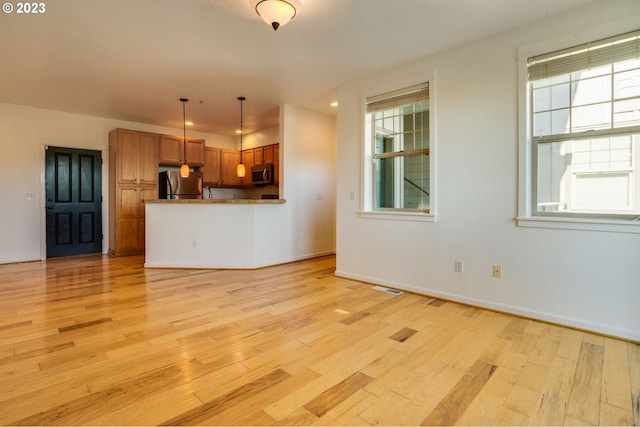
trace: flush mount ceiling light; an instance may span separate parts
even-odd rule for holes
[[[184,98],[180,98],[183,108],[183,163],[180,169],[180,176],[185,178],[189,176],[190,172],[190,169],[187,163],[186,148],[186,116],[185,105],[188,99]]]
[[[281,26],[285,25],[296,16],[301,4],[299,0],[250,0],[251,5],[262,19],[276,30]]]

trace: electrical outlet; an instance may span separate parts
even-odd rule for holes
[[[456,260],[455,263],[454,268],[455,266],[455,272],[463,272],[463,261],[459,260]]]
[[[500,278],[502,277],[502,269],[501,265],[493,265],[493,277]]]

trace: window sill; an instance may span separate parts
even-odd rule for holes
[[[518,227],[541,228],[590,231],[607,232],[630,233],[640,234],[640,221],[636,220],[614,220],[579,218],[535,217],[516,217]]]
[[[376,219],[389,220],[406,221],[429,222],[435,222],[435,215],[429,213],[413,211],[384,212],[370,211],[361,211],[357,213],[361,218],[368,219]]]

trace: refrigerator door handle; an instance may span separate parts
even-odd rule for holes
[[[168,192],[167,199],[173,199],[173,192],[171,180],[168,174],[166,174],[165,177],[168,187]]]

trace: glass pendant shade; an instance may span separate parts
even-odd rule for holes
[[[246,173],[244,164],[241,163],[237,165],[237,170],[236,170],[238,178],[239,177],[245,177],[245,173]]]
[[[295,17],[297,11],[292,2],[284,0],[261,0],[255,5],[255,9],[258,14],[266,23],[270,25],[276,30],[281,26],[286,25],[289,21]]]
[[[190,171],[190,169],[188,165],[187,164],[183,164],[180,169],[180,176],[185,178],[188,177],[189,177]]]

